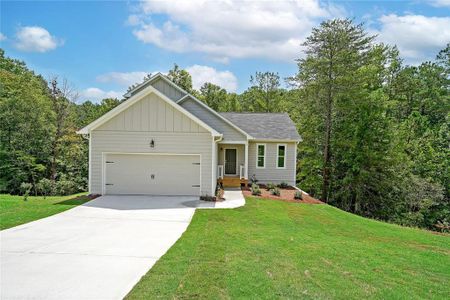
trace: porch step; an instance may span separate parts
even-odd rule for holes
[[[223,187],[226,188],[241,187],[242,184],[246,185],[248,182],[249,181],[245,179],[241,179],[238,177],[225,177],[223,178],[218,180],[219,183],[222,183]]]

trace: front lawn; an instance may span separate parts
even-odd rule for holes
[[[59,213],[84,203],[90,200],[83,192],[82,194],[78,194],[69,196],[58,196],[46,197],[48,198],[30,196],[27,201],[24,201],[22,196],[14,196],[6,194],[0,194],[0,230],[6,229],[12,227]]]
[[[230,210],[197,210],[189,227],[178,242],[164,255],[130,292],[128,299],[195,299],[199,298],[220,299],[248,298],[259,299],[286,298],[342,299],[351,298],[402,299],[447,299],[450,294],[450,236],[383,223],[356,216],[327,205],[314,205],[264,200],[248,197],[246,207]]]

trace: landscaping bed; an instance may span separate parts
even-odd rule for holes
[[[278,188],[280,192],[280,196],[273,195],[268,188],[264,185],[260,184],[259,187],[260,187],[261,195],[257,196],[252,195],[251,187],[243,187],[242,190],[244,196],[249,197],[249,196],[258,197],[266,199],[285,201],[289,202],[293,202],[313,204],[323,204],[323,202],[314,198],[303,192],[302,193],[302,199],[295,199],[294,197],[297,189],[291,186],[284,188]]]

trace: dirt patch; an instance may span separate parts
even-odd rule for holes
[[[283,201],[288,202],[305,203],[312,204],[322,204],[324,203],[304,193],[302,193],[302,198],[304,199],[300,200],[294,199],[295,192],[297,191],[295,188],[291,187],[280,189],[280,196],[277,196],[273,195],[262,186],[261,187],[261,196],[253,196],[251,192],[250,188],[242,188],[242,193],[243,191],[244,196],[250,196],[260,198]]]

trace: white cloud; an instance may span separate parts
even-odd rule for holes
[[[450,7],[450,0],[431,0],[429,1],[432,6],[439,7]]]
[[[0,41],[3,41],[7,39],[7,37],[3,34],[0,32]]]
[[[91,87],[82,91],[81,96],[82,94],[82,99],[80,100],[90,100],[94,102],[97,102],[103,99],[108,98],[116,98],[121,99],[123,94],[122,92],[114,91],[105,91],[101,89],[95,87]]]
[[[236,77],[232,72],[228,71],[219,71],[209,66],[194,65],[186,68],[186,70],[191,74],[194,88],[199,89],[205,82],[209,82],[220,86],[224,88],[230,92],[236,92],[238,85],[238,81]]]
[[[387,43],[397,45],[402,56],[409,62],[414,63],[420,60],[433,58],[437,53],[441,49],[450,41],[450,17],[427,17],[420,15],[410,15],[400,16],[393,14],[385,15],[380,18],[381,28],[378,32],[380,40]]]
[[[44,52],[55,49],[57,47],[63,44],[64,42],[53,36],[44,28],[36,26],[26,26],[24,27],[20,27],[16,34],[16,41],[15,45],[17,49],[24,51],[31,52]]]
[[[119,84],[123,86],[129,86],[133,84],[140,83],[142,82],[144,77],[149,73],[147,72],[143,72],[138,71],[134,72],[111,72],[97,76],[96,80],[103,83],[114,83]]]
[[[338,6],[320,6],[318,0],[272,1],[244,1],[238,0],[204,1],[200,0],[190,1],[176,0],[174,1],[144,1],[140,7],[142,12],[141,18],[131,17],[137,26],[132,32],[138,40],[175,52],[199,52],[204,53],[218,61],[226,61],[231,58],[266,57],[274,59],[291,61],[300,55],[300,44],[309,33],[312,27],[317,25],[319,21],[334,14],[344,14]],[[168,19],[160,25],[152,21],[154,15],[163,15]]]

